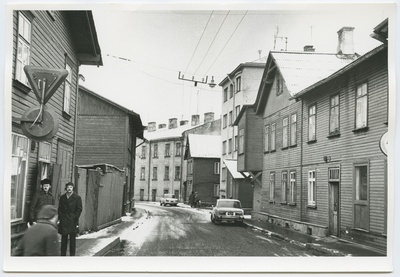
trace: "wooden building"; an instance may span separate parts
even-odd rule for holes
[[[134,190],[136,146],[137,138],[143,139],[143,128],[140,116],[134,112],[111,101],[82,86],[79,86],[77,117],[76,152],[76,165],[80,166],[96,164],[108,164],[125,171],[125,175],[123,195],[123,200],[120,204],[121,210],[130,211],[132,207],[131,201],[134,199]]]
[[[34,193],[39,190],[39,181],[44,178],[51,178],[53,181],[52,190],[57,202],[66,182],[72,181],[75,149],[76,100],[78,85],[79,65],[102,65],[101,53],[92,14],[90,11],[51,11],[29,10],[20,11],[14,10],[12,24],[13,37],[12,76],[12,156],[11,189],[11,225],[12,247],[26,228],[30,203]],[[25,65],[59,69],[66,69],[69,73],[65,81],[56,91],[45,105],[53,109],[59,120],[59,129],[53,138],[40,142],[32,140],[23,134],[19,118],[29,109],[40,104],[32,91],[23,69]]]
[[[221,152],[220,135],[210,135],[188,134],[187,145],[186,143],[184,159],[187,160],[187,189],[189,194],[193,191],[197,192],[202,205],[211,205],[216,203],[217,198],[219,198],[218,193],[219,184],[220,162]]]

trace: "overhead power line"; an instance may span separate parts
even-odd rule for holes
[[[221,29],[230,12],[229,10],[225,17],[219,28],[212,41],[208,49],[201,62],[197,68],[194,74],[195,75],[200,67],[204,61],[209,51]]]

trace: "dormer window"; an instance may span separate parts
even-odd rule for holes
[[[277,74],[276,81],[276,94],[279,95],[283,93],[283,80],[280,74]]]

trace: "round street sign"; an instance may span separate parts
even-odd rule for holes
[[[387,131],[381,136],[380,143],[380,148],[383,153],[387,156],[388,146],[388,133]]]
[[[50,108],[46,106],[43,106],[42,116],[42,120],[39,122],[35,122],[21,121],[21,129],[24,134],[31,139],[37,141],[44,141],[54,137],[58,129],[59,125],[59,121],[58,117],[54,111]],[[29,109],[23,114],[23,118],[26,118],[31,120],[35,120],[40,112],[40,106],[34,106]]]

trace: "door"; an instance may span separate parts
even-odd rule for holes
[[[144,189],[140,189],[140,201],[144,201]]]
[[[65,186],[67,183],[72,181],[72,146],[71,146],[60,141],[58,142],[57,159],[57,164],[61,165],[60,179],[61,187],[62,190],[65,189]]]
[[[340,216],[339,209],[339,202],[340,204],[339,197],[339,182],[330,182],[329,185],[329,234],[334,236],[338,236],[339,238],[339,214]]]
[[[152,201],[155,202],[156,202],[156,189],[152,189]]]

